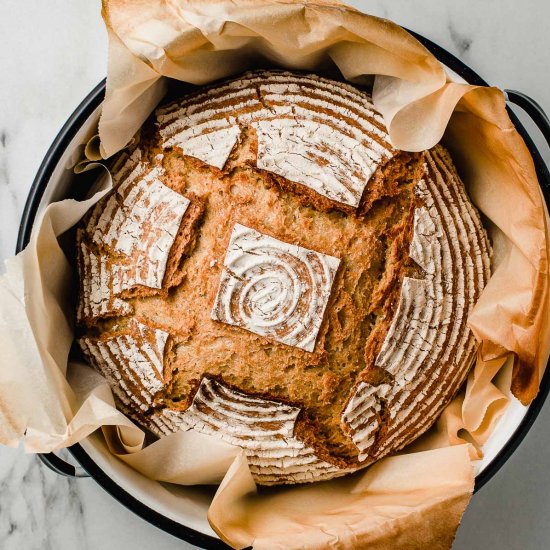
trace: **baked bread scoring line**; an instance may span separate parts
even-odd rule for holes
[[[354,207],[358,207],[367,183],[381,163],[390,159],[394,153],[379,115],[375,115],[367,93],[352,92],[345,85],[311,76],[298,79],[286,73],[262,73],[254,77],[240,79],[216,89],[214,93],[203,93],[170,107],[156,111],[164,148],[179,146],[183,152],[217,168],[222,169],[239,139],[242,126],[254,128],[258,138],[257,167],[308,187],[331,200]],[[334,99],[338,94],[346,97],[340,101]],[[315,87],[304,87],[308,83],[313,83]]]
[[[138,286],[161,290],[169,256],[184,215],[190,204],[190,200],[163,184],[159,178],[165,173],[160,166],[148,170],[141,160],[141,152],[138,148],[121,166],[114,170],[113,180],[116,187],[105,203],[100,202],[92,210],[85,231],[97,249],[97,254],[84,240],[80,231],[80,244],[81,260],[79,264],[82,284],[78,315],[79,319],[117,314],[130,314],[131,308],[119,295]],[[114,256],[108,262],[105,248]]]
[[[214,436],[244,449],[246,454],[251,472],[257,481],[264,485],[283,483],[301,483],[333,478],[354,471],[354,468],[341,468],[319,458],[313,448],[307,445],[296,436],[296,423],[300,412],[299,408],[272,400],[251,396],[233,389],[214,379],[204,377],[190,407],[182,412],[165,409],[155,415],[154,421],[162,433],[166,434],[181,430],[194,429],[202,433]]]
[[[115,335],[97,339],[88,337],[84,337],[79,340],[79,344],[91,363],[107,380],[120,402],[130,409],[136,409],[144,413],[151,409],[154,405],[155,396],[165,389],[164,360],[167,343],[170,335],[166,331],[150,326],[144,322],[132,319],[126,329]]]
[[[425,205],[415,210],[413,235],[409,255],[424,271],[424,279],[404,278],[397,309],[374,364],[392,376],[393,384],[372,385],[360,381],[342,414],[342,421],[349,426],[352,439],[360,452],[359,460],[372,461],[394,450],[401,448],[424,432],[440,412],[448,397],[454,394],[468,373],[475,351],[475,339],[466,325],[466,318],[490,276],[490,247],[478,214],[469,203],[461,183],[447,165],[449,161],[437,151],[427,153],[423,179],[418,182],[415,191]],[[379,440],[382,419],[389,427]],[[421,426],[413,424],[422,417]]]

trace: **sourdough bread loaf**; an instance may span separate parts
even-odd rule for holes
[[[79,344],[90,363],[106,377],[122,410],[158,437],[192,428],[242,447],[258,484],[300,483],[332,478],[356,470],[404,447],[428,429],[459,389],[473,361],[477,345],[465,321],[490,275],[491,250],[484,228],[445,149],[441,145],[417,154],[393,149],[381,116],[376,112],[368,94],[348,84],[315,76],[277,71],[258,71],[205,89],[158,108],[129,149],[118,156],[112,168],[115,189],[95,206],[78,227],[77,244],[80,291],[78,310]]]

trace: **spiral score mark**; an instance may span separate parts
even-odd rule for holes
[[[309,351],[313,351],[339,262],[337,258],[283,242],[236,223],[232,233],[218,292],[212,313],[212,318],[228,324],[244,328],[256,334],[272,338],[279,342]]]

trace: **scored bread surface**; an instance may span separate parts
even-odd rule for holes
[[[359,203],[366,185],[380,162],[392,156],[392,150],[381,116],[376,112],[368,96],[345,84],[318,78],[273,73],[266,78],[265,72],[222,85],[192,98],[159,110],[157,115],[164,148],[179,146],[184,153],[202,160],[221,169],[239,138],[243,124],[254,129],[257,135],[256,166],[293,181],[305,185],[330,199],[356,207]]]
[[[395,151],[368,94],[347,84],[311,75],[260,71],[214,86],[160,107],[144,126],[133,148],[119,156],[112,169],[115,190],[99,202],[80,224],[76,237],[80,288],[78,312],[80,346],[91,364],[108,379],[120,409],[159,437],[181,430],[195,429],[244,448],[255,481],[265,485],[319,481],[352,472],[404,447],[430,427],[461,386],[475,357],[476,342],[465,322],[489,277],[491,249],[477,210],[472,206],[447,152],[440,146],[418,154]]]
[[[320,459],[313,448],[307,445],[295,435],[295,427],[300,409],[290,405],[248,395],[226,386],[215,380],[204,377],[190,407],[183,412],[164,409],[161,413],[164,426],[162,430],[165,434],[181,429],[194,429],[220,438],[245,450],[251,471],[258,482],[263,484],[308,482],[328,479],[346,472],[335,465]]]
[[[415,209],[412,238],[409,255],[423,270],[423,279],[404,277],[397,308],[375,363],[393,377],[393,384],[371,385],[363,382],[359,383],[344,412],[343,419],[349,425],[352,438],[360,452],[359,459],[380,458],[392,450],[398,440],[400,448],[415,438],[431,424],[465,378],[475,349],[475,341],[466,326],[467,315],[477,301],[480,292],[490,275],[489,248],[480,220],[471,206],[447,156],[436,150],[425,155],[426,163],[423,177],[418,181],[415,191],[425,205]],[[383,437],[373,435],[387,417],[391,421],[383,427]],[[423,395],[422,408],[418,406],[418,394]]]
[[[330,295],[332,284],[340,262],[337,258],[283,242],[236,223],[232,231],[217,295],[212,312],[212,318],[225,323],[245,328],[257,334],[270,337],[279,342],[313,352],[316,339]]]

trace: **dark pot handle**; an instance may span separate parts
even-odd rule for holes
[[[82,467],[72,465],[62,459],[53,453],[48,453],[46,454],[38,454],[38,457],[44,465],[54,472],[65,477],[80,478],[90,477],[89,476]]]
[[[527,113],[536,125],[543,135],[549,146],[550,146],[550,120],[540,105],[533,99],[521,92],[507,89],[504,92],[506,100],[518,106]]]

